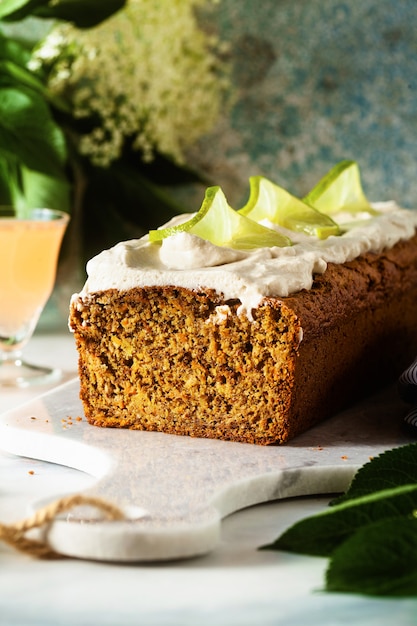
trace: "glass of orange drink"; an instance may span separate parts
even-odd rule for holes
[[[60,372],[55,369],[26,363],[22,357],[22,350],[33,334],[41,313],[52,291],[55,282],[58,258],[62,240],[69,218],[68,214],[60,211],[44,208],[20,208],[0,206],[0,386],[22,387],[50,381],[59,378]]]

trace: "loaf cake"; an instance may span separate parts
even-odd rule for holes
[[[87,265],[88,279],[82,291],[72,297],[69,322],[79,354],[80,395],[87,420],[93,425],[137,429],[258,444],[282,444],[315,424],[395,379],[417,354],[417,214],[386,202],[340,234],[322,239],[293,232],[291,246],[242,249],[218,246],[181,228],[160,242],[152,243],[148,237],[121,243],[92,259]],[[174,224],[186,223],[181,216]],[[289,230],[279,228],[286,237]]]

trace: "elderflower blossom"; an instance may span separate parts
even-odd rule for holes
[[[129,0],[125,8],[95,28],[82,30],[68,24],[56,27],[37,51],[32,63],[50,67],[49,88],[54,94],[70,98],[75,117],[99,121],[87,134],[80,135],[78,149],[96,165],[106,166],[120,156],[127,140],[132,142],[133,149],[140,151],[144,160],[151,160],[155,151],[168,156],[178,163],[183,163],[185,149],[212,128],[219,116],[227,87],[226,74],[214,51],[212,38],[200,29],[195,13],[196,6],[204,4],[204,0]]]

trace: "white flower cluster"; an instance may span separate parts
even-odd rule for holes
[[[206,0],[129,0],[125,8],[97,27],[86,30],[79,30],[69,25],[57,26],[37,51],[34,61],[53,68],[49,80],[49,88],[56,94],[70,98],[75,116],[79,118],[90,118],[97,122],[89,133],[79,136],[79,150],[97,165],[106,166],[119,157],[127,140],[132,141],[133,148],[140,151],[144,160],[151,160],[155,152],[167,155],[178,163],[184,162],[184,149],[210,130],[219,116],[228,84],[227,73],[218,59],[215,48],[218,43],[200,28],[194,11]]]

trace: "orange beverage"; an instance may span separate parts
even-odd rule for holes
[[[0,338],[4,340],[22,332],[23,328],[36,324],[42,310],[53,289],[60,247],[68,220],[68,216],[62,212],[39,209],[31,210],[28,219],[13,217],[1,217],[0,222]]]

